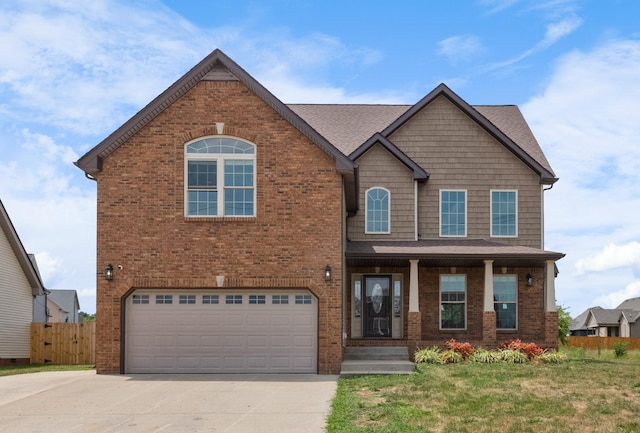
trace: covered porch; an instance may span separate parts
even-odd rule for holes
[[[346,346],[406,346],[411,354],[416,347],[440,345],[450,338],[493,349],[502,341],[518,338],[552,348],[557,347],[557,315],[555,301],[555,277],[557,273],[555,262],[564,256],[560,253],[484,240],[462,240],[438,239],[437,240],[376,242],[370,241],[348,242],[346,252],[345,330],[347,335]],[[503,280],[512,285],[511,293],[504,295]]]

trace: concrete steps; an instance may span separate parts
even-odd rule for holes
[[[358,375],[383,374],[410,374],[414,372],[415,365],[409,359],[408,349],[405,347],[360,347],[346,346],[340,376],[347,377]]]

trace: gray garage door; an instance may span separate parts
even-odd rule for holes
[[[317,373],[317,299],[307,291],[164,291],[138,290],[127,299],[126,306],[125,373]]]

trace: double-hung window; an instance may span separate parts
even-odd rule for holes
[[[515,275],[494,275],[493,279],[494,295],[494,309],[496,313],[496,329],[516,329],[517,325],[517,281]]]
[[[491,190],[491,237],[517,237],[517,191],[509,190]]]
[[[255,215],[255,165],[256,154],[255,145],[237,138],[225,137],[210,137],[191,142],[185,146],[185,214],[190,217],[205,216],[215,217],[230,216],[250,217]]]
[[[390,233],[390,197],[389,192],[386,188],[376,187],[366,191],[366,233],[373,233],[386,234]]]
[[[441,299],[440,308],[440,315],[441,329],[466,329],[466,275],[440,275],[440,295]]]
[[[440,236],[445,237],[465,237],[467,234],[466,226],[467,212],[467,192],[464,190],[440,190]]]

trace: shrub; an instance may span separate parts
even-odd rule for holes
[[[414,361],[417,363],[440,364],[443,362],[440,356],[440,352],[437,346],[433,346],[432,348],[420,349],[415,352],[414,357]]]
[[[525,363],[529,361],[528,356],[524,353],[514,349],[502,349],[499,353],[501,360],[505,362],[512,363]]]
[[[456,363],[462,362],[464,360],[461,354],[452,350],[447,350],[442,352],[441,352],[440,356],[443,364]]]
[[[534,343],[524,343],[519,339],[515,339],[504,342],[499,345],[499,350],[514,350],[522,353],[526,355],[529,360],[541,355],[544,353],[544,348],[538,346]]]
[[[457,342],[455,339],[451,339],[445,342],[445,346],[447,349],[457,353],[461,355],[463,359],[466,359],[470,356],[474,354],[475,350],[471,345],[471,344],[467,342],[463,343]]]
[[[536,359],[542,362],[547,363],[557,364],[565,362],[569,359],[566,353],[554,352],[545,352],[536,358]]]
[[[628,343],[624,342],[618,342],[614,343],[614,351],[616,358],[624,356],[627,353]]]
[[[499,353],[497,352],[479,348],[469,358],[470,361],[478,363],[496,363],[501,362],[501,358]]]

